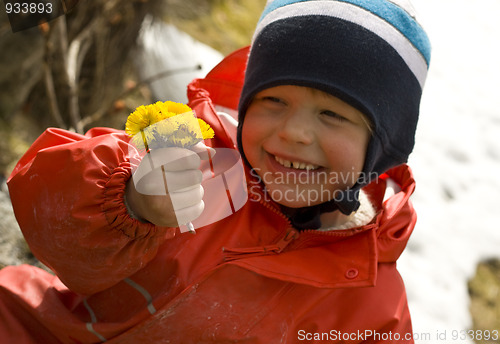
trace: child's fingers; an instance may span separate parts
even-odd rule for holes
[[[144,157],[135,172],[133,177],[136,183],[150,173],[163,166],[163,170],[168,171],[181,171],[193,169],[198,169],[200,165],[201,159],[209,159],[215,155],[215,149],[206,146],[201,142],[190,149],[172,147],[162,148],[153,150]]]
[[[195,186],[200,185],[202,180],[202,173],[199,169],[194,169],[179,171],[167,171],[161,167],[153,170],[136,182],[135,186],[138,192],[148,195],[165,195],[168,193]]]
[[[137,182],[147,175],[163,166],[163,170],[178,171],[192,169],[198,169],[200,165],[200,157],[194,152],[187,149],[175,147],[170,147],[166,148],[162,148],[153,150],[144,156],[133,176],[133,177]]]
[[[195,205],[176,210],[175,211],[176,218],[179,225],[182,225],[194,220],[200,216],[204,209],[204,203],[205,202],[201,201],[196,204]]]
[[[201,202],[204,194],[204,188],[200,185],[195,185],[197,186],[182,189],[181,191],[171,192],[169,194],[175,212],[179,210],[193,206],[194,206]]]
[[[169,171],[179,171],[191,169],[195,169],[199,168],[200,164],[200,157],[193,151],[189,149],[174,147],[169,147],[167,148],[153,150],[150,154],[153,161],[153,165],[155,168],[159,167],[163,165],[164,170]],[[142,160],[146,159],[146,157]]]
[[[194,169],[200,167],[200,159],[207,160],[215,155],[215,149],[207,146],[202,142],[199,143],[188,149],[186,148],[172,147],[157,149],[150,152],[152,162],[154,167],[164,165],[164,169],[170,171],[178,171],[186,169]]]
[[[164,171],[164,174],[167,185],[167,192],[170,193],[184,189],[189,188],[200,185],[202,181],[202,172],[199,170],[195,170],[191,170],[177,171]]]

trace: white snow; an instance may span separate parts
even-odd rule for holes
[[[415,150],[409,161],[418,184],[413,200],[418,216],[418,222],[407,249],[399,260],[399,268],[407,287],[414,332],[424,338],[416,343],[471,343],[455,337],[472,327],[466,281],[474,274],[477,263],[484,258],[500,258],[500,232],[499,225],[500,183],[498,176],[500,169],[500,51],[499,47],[500,27],[498,16],[500,12],[500,1],[496,0],[413,0],[419,16],[430,37],[433,47],[431,66],[423,97]]]

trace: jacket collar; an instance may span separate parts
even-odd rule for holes
[[[409,198],[413,192],[415,184],[410,168],[405,164],[392,169],[363,189],[376,207],[378,214],[372,222],[364,226],[349,229],[324,232],[315,230],[295,231],[290,225],[277,227],[286,228],[275,242],[269,245],[258,247],[234,247],[226,248],[225,255],[227,262],[271,278],[325,288],[373,286],[376,280],[378,263],[394,263],[403,251],[415,224],[416,216]],[[387,179],[393,179],[402,190],[383,202]],[[257,207],[259,203],[249,202],[251,207]],[[276,207],[272,203],[266,207]],[[248,211],[259,211],[253,208]],[[282,221],[287,222],[283,216]]]

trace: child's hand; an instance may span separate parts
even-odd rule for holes
[[[148,221],[159,226],[176,227],[196,219],[202,212],[204,208],[203,198],[202,173],[199,169],[201,159],[208,159],[215,154],[215,150],[206,146],[201,142],[189,149],[171,147],[153,150],[150,154],[144,157],[133,176],[128,182],[126,190],[126,199],[130,211],[141,220]]]

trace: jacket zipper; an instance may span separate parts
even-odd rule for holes
[[[227,248],[223,247],[223,251],[225,256],[224,261],[232,261],[238,259],[243,258],[275,254],[279,254],[293,241],[298,238],[299,232],[293,228],[289,219],[278,209],[274,206],[263,200],[263,196],[257,201],[268,209],[277,214],[285,220],[287,224],[287,230],[284,236],[283,236],[274,244],[256,247],[240,248]]]
[[[288,226],[285,235],[274,244],[263,246],[243,248],[229,248],[223,247],[222,249],[225,257],[223,261],[231,261],[243,258],[277,254],[281,253],[289,244],[303,234],[317,236],[317,235],[326,236],[347,237],[352,235],[356,230],[349,229],[343,230],[320,231],[312,229],[298,231],[291,225],[291,221],[276,207],[263,200],[263,195],[257,202],[277,214],[285,220]],[[377,226],[377,222],[369,225],[363,226],[363,230],[369,230]],[[294,248],[299,248],[305,245],[310,240],[304,240]],[[254,200],[257,196],[253,196]]]
[[[372,230],[372,229],[377,227],[379,225],[376,223],[366,225],[359,229],[354,228],[352,229],[335,230],[323,231],[314,230],[312,229],[308,230],[304,230],[299,233],[306,234],[302,237],[306,240],[302,240],[299,244],[294,247],[296,249],[300,249],[305,246],[312,240],[313,240],[319,236],[328,237],[337,237],[339,238],[352,236],[356,233],[361,232]]]

